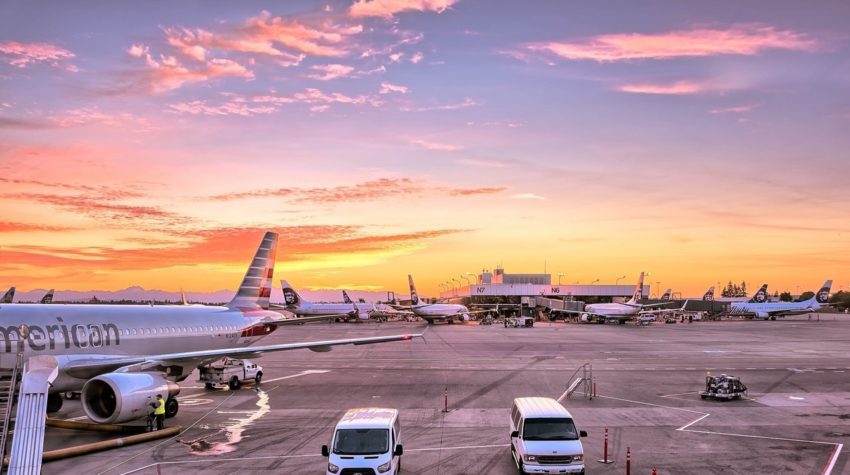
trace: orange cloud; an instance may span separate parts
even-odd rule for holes
[[[75,196],[24,192],[22,193],[8,193],[0,194],[0,198],[40,203],[66,209],[76,213],[93,217],[103,220],[109,219],[113,220],[128,221],[139,219],[169,221],[176,219],[177,215],[153,206],[132,205],[115,202],[119,199],[133,195],[129,193],[115,192],[115,196],[104,195],[95,197],[85,196]]]
[[[34,64],[42,63],[46,63],[54,67],[60,67],[71,72],[77,72],[78,68],[69,62],[76,55],[68,50],[49,43],[21,43],[13,41],[7,41],[5,42],[0,42],[0,60],[15,67],[24,68]]]
[[[350,15],[356,17],[383,17],[388,18],[398,13],[406,11],[417,11],[422,12],[431,11],[442,13],[460,0],[356,0],[349,10]]]
[[[454,196],[467,196],[487,194],[495,194],[500,193],[508,189],[504,187],[482,187],[480,188],[460,189],[456,189],[450,190],[450,194]]]
[[[27,223],[13,222],[6,222],[0,221],[0,233],[21,232],[33,232],[56,231],[67,231],[73,228],[69,227]]]
[[[618,86],[616,89],[622,92],[645,94],[674,95],[678,95],[695,94],[703,92],[707,89],[703,84],[689,81],[678,81],[671,84],[630,84]]]
[[[766,49],[811,50],[816,49],[817,43],[803,34],[759,24],[741,24],[725,29],[711,29],[703,28],[655,34],[616,34],[596,36],[581,42],[550,42],[536,43],[528,45],[528,50],[550,52],[559,57],[570,60],[592,60],[600,62],[607,62],[640,59],[665,59],[681,57],[695,57],[725,55],[755,55]]]

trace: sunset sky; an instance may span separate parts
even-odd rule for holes
[[[136,285],[154,289],[206,291],[235,288],[265,230],[281,232],[276,274],[303,288],[391,289],[406,294],[406,274],[415,274],[420,292],[435,295],[440,282],[502,263],[508,272],[566,273],[562,283],[634,281],[641,270],[653,273],[649,280],[691,296],[720,281],[769,282],[772,290],[815,290],[828,277],[836,280],[834,291],[850,288],[850,2],[708,2],[408,0],[328,1],[37,2],[10,0],[0,5],[0,287],[114,290]]]

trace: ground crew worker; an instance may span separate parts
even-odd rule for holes
[[[164,428],[165,410],[165,402],[163,399],[161,394],[158,394],[156,401],[150,404],[154,407],[154,414],[156,422],[156,430],[161,430]]]

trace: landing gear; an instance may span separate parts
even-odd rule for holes
[[[52,393],[48,395],[47,402],[47,412],[50,413],[58,412],[62,408],[63,402],[62,394],[58,393]]]
[[[179,410],[179,405],[178,401],[174,398],[170,398],[166,401],[165,410],[165,418],[171,418],[176,416]]]

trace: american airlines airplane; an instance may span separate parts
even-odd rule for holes
[[[799,302],[767,302],[767,284],[764,284],[760,290],[755,294],[753,298],[746,302],[732,302],[730,306],[730,313],[738,315],[751,315],[759,319],[765,319],[776,320],[777,317],[782,317],[790,315],[799,315],[813,312],[823,307],[828,306],[829,296],[832,284],[832,280],[827,280],[819,290],[809,299]]]
[[[52,413],[61,407],[61,392],[80,391],[83,409],[91,420],[98,423],[122,423],[147,416],[148,400],[161,393],[166,399],[167,417],[179,412],[176,397],[180,389],[177,383],[187,378],[197,366],[226,357],[253,357],[268,352],[302,349],[324,352],[337,345],[357,345],[408,340],[422,335],[401,335],[264,345],[254,345],[283,324],[301,321],[294,319],[281,319],[284,312],[268,311],[278,235],[269,231],[264,237],[233,300],[224,306],[180,305],[161,306],[145,305],[38,305],[0,304],[0,350],[11,356],[22,350],[25,359],[41,355],[52,355],[58,363],[58,373],[50,389],[47,406]],[[15,360],[0,357],[0,362]]]
[[[452,304],[440,303],[428,304],[420,301],[415,286],[412,275],[408,275],[411,301],[411,306],[407,307],[402,307],[410,310],[417,316],[425,320],[430,324],[437,320],[446,321],[451,324],[455,320],[459,322],[469,320],[470,314],[490,312],[488,310],[474,311],[470,311],[466,306],[459,304]]]
[[[587,305],[582,313],[582,319],[586,320],[590,317],[595,317],[600,323],[604,323],[608,321],[618,321],[621,325],[640,315],[659,313],[670,310],[653,310],[651,308],[670,304],[667,302],[656,304],[642,304],[638,303],[642,298],[642,293],[644,278],[644,274],[642,271],[632,297],[627,303],[603,303]]]

